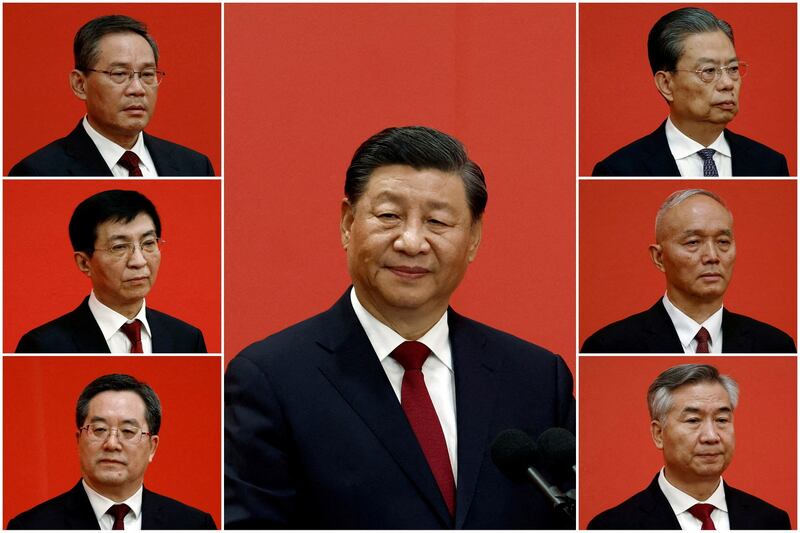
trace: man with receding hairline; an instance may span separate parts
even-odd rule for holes
[[[604,327],[587,338],[580,350],[587,353],[796,353],[793,338],[773,326],[729,311],[723,307],[723,297],[731,280],[736,256],[733,217],[720,197],[708,190],[689,189],[675,192],[667,198],[656,216],[656,243],[649,246],[652,262],[665,276],[667,286],[665,295],[650,309]]]

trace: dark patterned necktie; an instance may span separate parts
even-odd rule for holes
[[[139,177],[143,176],[140,168],[139,167],[140,159],[134,152],[130,151],[126,151],[121,157],[117,163],[129,171],[129,176]]]
[[[710,504],[697,503],[689,509],[689,512],[702,523],[701,530],[716,530],[714,523],[711,518],[711,514],[715,507]]]
[[[424,380],[422,365],[431,352],[424,344],[414,341],[406,341],[396,348],[390,355],[405,368],[401,389],[401,405],[421,447],[450,512],[454,517],[455,507],[455,483],[444,434]]]
[[[124,530],[124,519],[130,510],[129,506],[125,504],[115,504],[110,507],[105,514],[109,514],[115,519],[111,530]]]
[[[141,329],[142,323],[137,319],[130,323],[123,324],[120,329],[128,338],[131,343],[131,348],[130,353],[143,353],[143,347],[141,337]]]
[[[711,338],[709,332],[702,326],[694,338],[697,340],[697,344],[696,353],[709,353],[709,345],[708,343]]]
[[[717,168],[713,159],[713,155],[717,152],[713,149],[701,149],[696,153],[703,159],[703,177],[719,177],[718,173]]]

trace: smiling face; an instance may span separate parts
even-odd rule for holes
[[[128,318],[134,317],[141,307],[143,300],[155,283],[160,264],[160,253],[158,249],[151,253],[144,253],[139,245],[144,241],[157,238],[156,231],[152,218],[143,212],[129,222],[107,221],[97,225],[97,237],[95,241],[95,251],[90,255],[84,252],[75,252],[75,260],[80,270],[90,277],[95,295],[100,302]],[[113,246],[122,243],[137,243],[134,252],[118,258],[108,250]]]
[[[672,391],[672,404],[665,421],[651,421],[651,434],[656,447],[662,450],[665,464],[665,475],[672,484],[683,490],[694,485],[716,481],[731,462],[735,448],[733,410],[728,393],[719,382],[700,382],[679,387]]]
[[[99,442],[91,440],[86,430],[79,430],[77,436],[82,476],[88,485],[101,494],[116,501],[122,501],[134,493],[142,485],[145,472],[149,463],[153,460],[159,440],[158,436],[143,435],[140,441],[133,443],[123,443],[118,437],[116,431],[112,431],[104,441]],[[134,428],[145,432],[150,431],[146,421],[145,403],[139,395],[131,391],[105,391],[95,396],[89,401],[87,415],[82,425],[99,424],[112,428]]]
[[[155,109],[158,86],[147,86],[142,84],[138,77],[118,85],[106,74],[99,72],[73,70],[71,74],[71,83],[74,94],[86,102],[88,120],[92,127],[105,137],[126,148],[132,147],[141,131],[147,126]],[[93,69],[109,71],[120,68],[136,71],[157,67],[152,47],[145,38],[132,32],[106,34],[98,43],[99,55],[95,64],[88,66]]]
[[[342,206],[341,240],[347,252],[349,271],[360,303],[384,323],[391,323],[409,314],[437,320],[446,309],[450,298],[477,252],[481,234],[481,222],[472,220],[462,179],[456,174],[430,169],[419,170],[403,165],[378,167],[372,174],[362,195],[353,206],[346,199]]]

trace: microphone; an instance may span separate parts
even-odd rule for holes
[[[553,472],[563,475],[572,476],[576,473],[576,440],[574,434],[563,428],[554,427],[548,429],[541,434],[537,440],[537,444],[541,458],[546,464],[551,465]]]
[[[510,429],[502,432],[495,438],[491,446],[491,456],[494,463],[508,478],[518,481],[526,479],[533,483],[545,496],[553,508],[571,521],[573,528],[575,517],[575,500],[564,494],[558,487],[551,485],[533,465],[539,453],[537,446],[529,435],[520,430]]]

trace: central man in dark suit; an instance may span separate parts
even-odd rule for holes
[[[69,234],[77,267],[92,283],[92,291],[76,309],[25,334],[17,344],[16,353],[206,353],[206,348],[201,330],[171,316],[147,307],[145,300],[156,281],[161,259],[161,221],[153,203],[138,191],[108,190],[96,194],[82,201],[75,209],[69,223]]]
[[[664,466],[647,488],[619,505],[596,516],[588,525],[588,529],[639,530],[660,529],[706,530],[751,529],[791,529],[790,519],[786,512],[758,498],[730,486],[720,478],[732,460],[735,448],[734,413],[738,403],[739,391],[737,383],[728,376],[720,375],[715,367],[702,364],[684,364],[663,371],[650,386],[647,394],[651,423],[651,432],[654,445],[663,452]]]
[[[748,65],[735,54],[733,30],[730,25],[707,10],[690,7],[673,10],[657,21],[648,35],[648,56],[656,88],[669,106],[669,116],[654,132],[622,148],[597,164],[593,171],[593,176],[789,176],[789,170],[784,156],[764,145],[725,129],[739,111],[739,92]]]
[[[161,420],[161,406],[159,398],[150,386],[129,375],[109,374],[97,378],[82,391],[76,406],[77,440],[82,478],[71,490],[22,513],[9,521],[7,529],[64,529],[97,530],[123,529],[130,530],[155,529],[217,529],[213,519],[209,514],[144,488],[143,479],[147,468],[154,457],[158,446]]]
[[[561,358],[539,347],[459,315],[448,304],[479,248],[487,192],[483,173],[456,139],[425,126],[384,129],[359,146],[347,171],[340,229],[353,286],[327,311],[244,349],[228,366],[225,387],[225,528],[450,529],[557,528],[563,523],[533,486],[507,478],[493,465],[488,452],[492,441],[503,429],[518,428],[535,437],[555,425],[574,431],[575,419],[571,374]]]
[[[96,18],[88,22],[76,33],[73,46],[75,67],[70,74],[70,85],[75,96],[85,102],[87,113],[70,134],[49,144],[20,161],[9,172],[9,176],[146,176],[214,176],[214,171],[209,160],[205,155],[171,142],[148,135],[143,131],[154,114],[159,86],[165,75],[158,67],[159,51],[155,41],[143,23],[124,15],[111,15]]]
[[[653,264],[665,274],[667,288],[665,295],[649,309],[604,327],[586,339],[581,349],[584,353],[796,353],[795,343],[790,336],[771,325],[734,313],[723,307],[723,298],[732,277],[736,254],[732,215],[720,197],[708,190],[689,189],[673,192],[663,204],[656,215],[656,243],[649,246]]]

